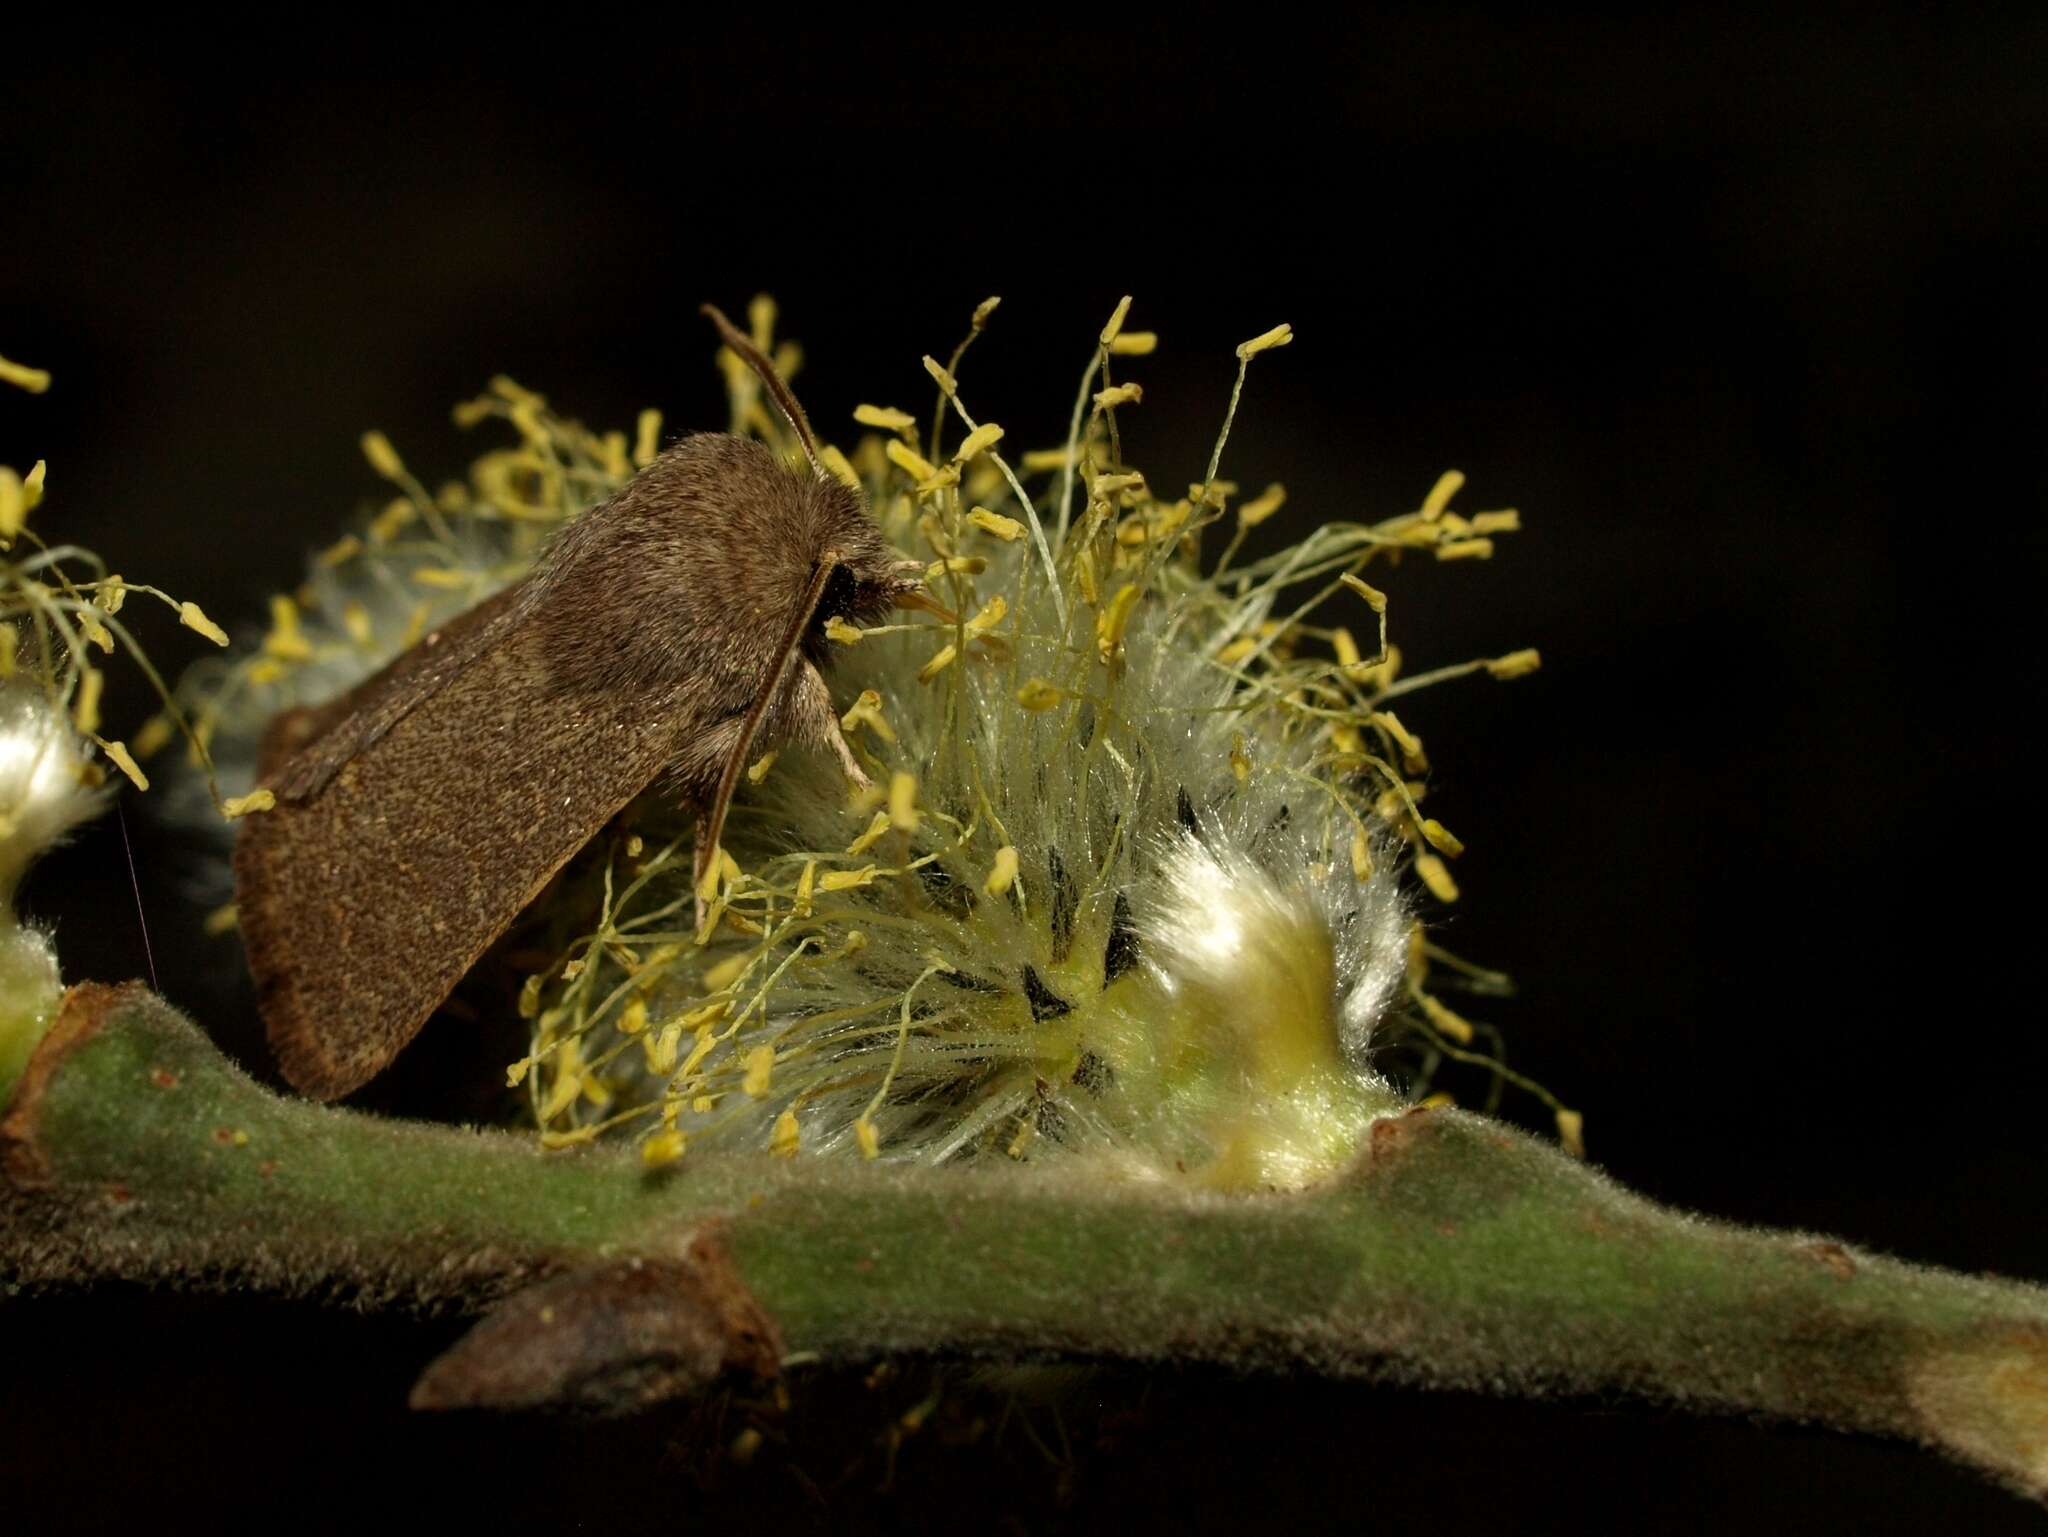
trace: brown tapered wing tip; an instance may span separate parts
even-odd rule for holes
[[[355,1091],[388,1066],[418,1028],[394,1041],[365,1038],[359,1029],[353,1039],[331,1019],[316,1019],[307,1008],[274,912],[278,897],[265,879],[273,852],[268,843],[277,829],[261,820],[243,824],[234,853],[238,909],[249,969],[256,983],[258,1012],[264,1022],[267,1042],[285,1080],[295,1091],[315,1100],[332,1101]]]
[[[565,706],[552,669],[549,630],[515,623],[516,586],[443,626],[437,648],[410,651],[326,712],[340,716],[327,724],[286,721],[276,727],[278,751],[303,743],[277,771],[275,806],[241,821],[233,860],[239,925],[272,1052],[289,1084],[308,1096],[332,1100],[358,1089],[395,1061],[467,973],[568,859],[656,777],[674,753],[677,725],[629,689]],[[294,794],[310,761],[320,766],[304,796]],[[558,797],[557,776],[569,779],[575,795]],[[517,732],[495,737],[496,724],[517,721]]]
[[[391,1060],[373,1061],[366,1067],[337,1061],[329,1052],[317,1033],[297,1018],[282,1018],[274,1013],[266,1017],[267,1040],[280,1071],[292,1088],[306,1097],[323,1102],[339,1099],[365,1084]]]
[[[337,1100],[364,1085],[396,1057],[397,1047],[381,1053],[374,1049],[337,1050],[334,1030],[317,1026],[300,1007],[298,990],[268,964],[255,945],[250,946],[251,969],[258,981],[259,1008],[270,1049],[285,1080],[300,1094],[319,1101]]]

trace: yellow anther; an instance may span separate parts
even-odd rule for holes
[[[753,957],[744,951],[721,960],[706,970],[703,979],[705,988],[712,992],[722,992],[730,988],[747,969]]]
[[[994,513],[984,508],[976,507],[967,514],[967,522],[1006,542],[1013,542],[1021,537],[1025,531],[1025,525],[1018,520]]]
[[[373,430],[364,433],[360,441],[361,450],[375,472],[386,480],[403,481],[406,473],[403,463],[387,436],[380,431]]]
[[[1475,1034],[1474,1027],[1466,1020],[1428,994],[1424,994],[1419,998],[1425,1014],[1433,1026],[1444,1035],[1462,1045],[1471,1043]]]
[[[1108,321],[1100,334],[1100,344],[1106,348],[1112,347],[1118,338],[1133,301],[1132,296],[1126,295],[1121,298]]]
[[[901,441],[893,439],[886,445],[885,452],[890,462],[902,469],[915,481],[920,483],[930,480],[938,474],[937,468]]]
[[[896,739],[895,733],[881,713],[881,695],[876,691],[871,689],[862,692],[852,707],[841,718],[842,731],[851,732],[863,726],[869,727],[882,742],[893,743]]]
[[[369,523],[367,533],[371,544],[381,545],[391,542],[401,530],[417,518],[417,510],[408,498],[394,498]]]
[[[42,393],[48,389],[51,378],[49,371],[17,363],[0,356],[0,381],[22,389],[30,393]]]
[[[1455,858],[1461,855],[1465,848],[1461,840],[1451,833],[1436,818],[1424,818],[1421,823],[1421,830],[1424,837],[1432,846],[1448,856]]]
[[[954,661],[958,655],[957,645],[949,641],[918,670],[917,677],[920,684],[927,684]]]
[[[859,475],[843,453],[834,445],[826,444],[819,447],[820,462],[841,482],[851,488],[858,490],[862,484]]]
[[[100,723],[100,705],[105,675],[92,667],[82,667],[73,713],[78,730],[85,735],[95,735]]]
[[[642,1165],[649,1169],[657,1169],[674,1163],[682,1157],[687,1147],[687,1136],[678,1129],[668,1128],[653,1133],[644,1140],[641,1146]]]
[[[1462,472],[1453,469],[1445,472],[1437,480],[1421,506],[1420,513],[1425,520],[1434,521],[1442,515],[1457,492],[1463,488],[1466,478]]]
[[[878,842],[890,828],[891,818],[887,811],[877,811],[864,831],[848,844],[846,853],[857,856],[864,854]]]
[[[1435,548],[1436,558],[1443,561],[1465,559],[1489,559],[1493,552],[1493,541],[1489,538],[1471,538],[1438,544]]]
[[[659,450],[659,437],[662,424],[662,413],[656,409],[648,408],[638,413],[632,459],[634,466],[644,467],[655,458]]]
[[[1004,435],[1004,429],[994,423],[985,423],[968,434],[955,449],[952,458],[957,463],[965,463],[974,459],[1000,441]]]
[[[983,884],[983,889],[989,896],[1000,896],[1008,892],[1014,884],[1018,872],[1019,854],[1015,846],[1005,845],[997,850],[990,872]]]
[[[168,718],[160,714],[149,717],[137,732],[133,744],[134,755],[139,759],[147,759],[168,745],[174,734],[174,728]]]
[[[1291,325],[1283,323],[1239,345],[1235,352],[1238,358],[1246,361],[1264,351],[1290,344],[1293,339]]]
[[[1404,767],[1412,774],[1426,771],[1428,764],[1422,740],[1416,736],[1390,711],[1377,711],[1369,719],[1397,744],[1402,754]]]
[[[1584,1119],[1582,1113],[1559,1107],[1554,1113],[1554,1117],[1561,1144],[1566,1152],[1573,1157],[1583,1159],[1585,1155],[1583,1132]]]
[[[1513,652],[1485,663],[1486,670],[1494,679],[1509,680],[1525,676],[1538,670],[1541,664],[1540,654],[1534,647]]]
[[[853,415],[854,420],[862,425],[890,432],[915,432],[916,418],[909,413],[890,407],[882,407],[864,403],[856,406]]]
[[[1443,902],[1452,903],[1458,900],[1459,890],[1446,865],[1434,854],[1425,852],[1417,855],[1414,861],[1416,872],[1433,895]]]
[[[679,1021],[671,1021],[653,1033],[641,1036],[642,1046],[651,1074],[666,1078],[675,1069],[683,1027]]]
[[[205,615],[196,603],[186,601],[180,604],[179,615],[181,624],[199,633],[219,646],[226,647],[229,643],[229,637],[221,628]]]
[[[891,775],[889,790],[887,820],[897,831],[914,832],[919,824],[919,814],[916,809],[917,781],[913,775],[899,771]]]
[[[11,540],[22,531],[29,508],[23,481],[15,471],[5,466],[0,466],[0,540]]]
[[[1125,583],[1097,618],[1097,646],[1099,659],[1106,664],[1110,663],[1123,645],[1125,633],[1131,613],[1139,596],[1139,589],[1135,583]]]
[[[149,787],[149,781],[124,744],[120,741],[108,740],[99,744],[109,759],[134,785],[138,791],[146,791]]]
[[[300,628],[298,607],[291,597],[279,594],[270,599],[272,625],[263,642],[263,650],[269,655],[283,661],[300,661],[312,658],[313,648]]]
[[[1000,593],[989,599],[978,612],[966,621],[964,627],[970,637],[980,636],[992,629],[1006,617],[1008,610],[1007,601]]]
[[[751,1099],[760,1100],[770,1092],[775,1055],[774,1046],[765,1044],[748,1051],[744,1058],[744,1073],[741,1086],[743,1092]]]
[[[1340,579],[1345,586],[1360,596],[1368,605],[1375,614],[1385,614],[1387,601],[1384,593],[1368,584],[1354,574],[1347,572],[1341,574]]]
[[[1271,484],[1256,498],[1240,506],[1238,517],[1242,526],[1253,527],[1269,518],[1284,505],[1287,493],[1283,484],[1276,482]]]

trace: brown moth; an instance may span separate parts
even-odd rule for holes
[[[234,856],[238,915],[269,1040],[286,1078],[304,1093],[327,1100],[350,1092],[387,1067],[480,957],[575,852],[656,779],[700,814],[696,854],[699,882],[713,860],[737,777],[758,752],[791,739],[832,748],[854,782],[868,783],[845,741],[823,675],[828,617],[871,623],[894,605],[927,606],[910,563],[892,553],[855,492],[823,469],[804,413],[766,359],[715,308],[704,306],[728,346],[758,373],[810,458],[809,475],[784,466],[762,443],[725,434],[694,434],[662,453],[610,499],[565,528],[523,581],[450,621],[334,704],[281,716],[265,738],[263,774],[277,805],[243,822]]]

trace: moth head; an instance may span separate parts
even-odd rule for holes
[[[836,616],[860,626],[883,622],[894,608],[913,608],[939,614],[952,623],[954,616],[934,601],[924,590],[926,566],[922,561],[902,559],[876,536],[873,547],[831,550],[823,557],[834,566],[816,615],[817,624]]]
[[[831,531],[832,545],[819,556],[831,571],[813,624],[838,616],[854,623],[875,623],[897,606],[922,609],[955,623],[957,617],[924,594],[923,562],[903,559],[891,551],[853,493],[826,470],[805,413],[770,360],[713,305],[704,304],[700,311],[711,320],[727,347],[754,371],[793,431],[812,469],[814,489],[827,501],[822,521]]]
[[[756,373],[795,435],[812,469],[814,489],[827,500],[822,521],[832,532],[832,545],[819,556],[830,572],[813,621],[814,628],[836,616],[854,623],[875,623],[897,606],[926,610],[953,624],[958,618],[924,593],[924,563],[903,559],[890,550],[850,488],[846,488],[826,470],[805,413],[770,360],[713,305],[704,304],[700,311],[711,320],[727,347]]]

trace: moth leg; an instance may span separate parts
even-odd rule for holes
[[[718,833],[715,828],[722,830],[723,808],[717,804],[718,789],[705,788],[688,794],[687,798],[698,802],[699,814],[697,818],[693,856],[693,885],[698,893],[695,902],[695,928],[702,931],[709,904],[702,894]],[[715,764],[722,763],[736,750],[741,736],[741,723],[733,718],[706,728],[695,744],[697,758]]]
[[[845,737],[837,710],[821,672],[808,658],[801,660],[793,691],[793,734],[801,740],[831,748],[849,779],[858,789],[868,789],[872,782],[859,763]]]
[[[839,564],[839,556],[830,552],[815,563],[808,586],[791,613],[779,643],[773,651],[774,663],[744,714],[732,726],[729,740],[721,733],[722,763],[705,811],[695,863],[701,930],[706,878],[717,852],[729,806],[756,740],[794,672],[799,676],[790,690],[793,704],[804,697],[803,671],[816,680],[816,693],[825,696],[825,711],[830,712],[829,695],[800,650],[802,636],[823,599],[830,577]],[[806,712],[800,707],[797,712],[800,720]]]
[[[693,882],[695,891],[693,929],[699,934],[703,931],[708,913],[708,904],[704,894],[705,874],[710,855],[708,815],[700,815],[697,820],[693,856]]]

